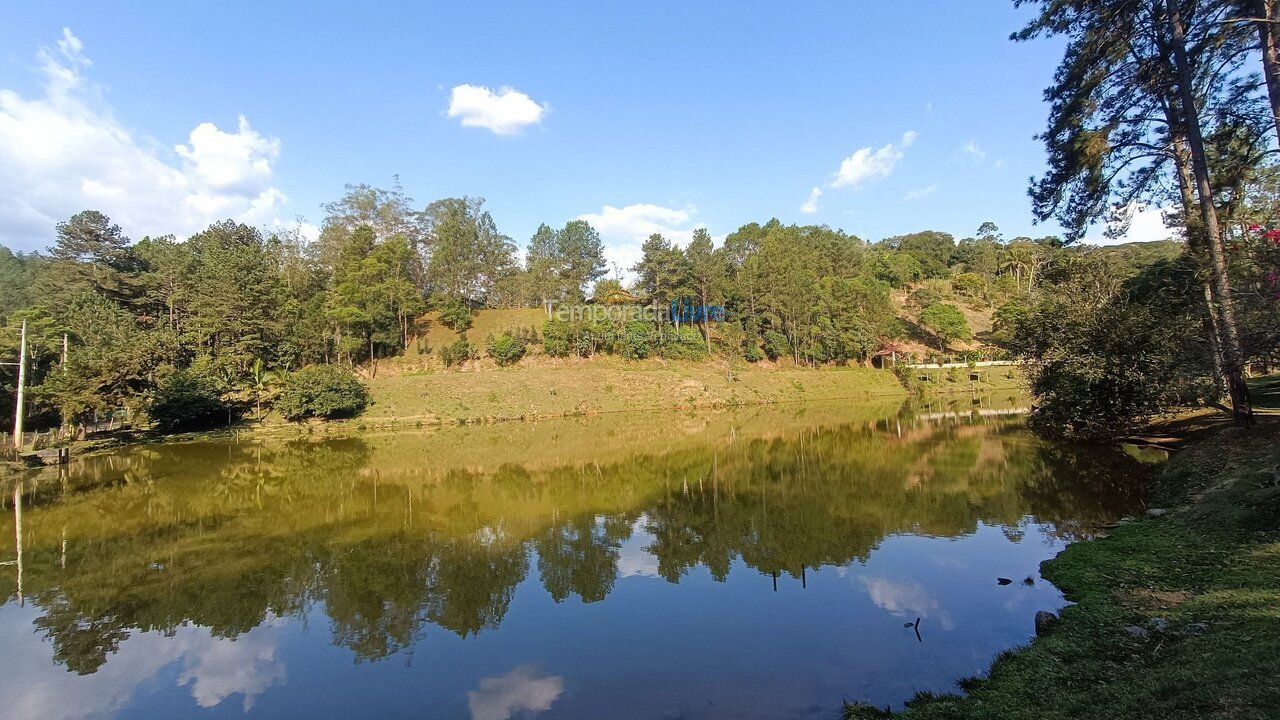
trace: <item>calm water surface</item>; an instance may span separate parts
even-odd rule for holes
[[[965,400],[910,411],[888,406],[777,408],[702,415],[646,415],[327,438],[233,439],[127,448],[28,476],[8,493],[0,528],[0,599],[0,718],[533,718],[838,718],[842,698],[897,705],[919,690],[950,691],[959,677],[983,673],[997,653],[1031,638],[1034,611],[1063,606],[1062,594],[1039,577],[1038,564],[1095,527],[1137,507],[1145,470],[1131,456],[1044,443],[991,402]]]

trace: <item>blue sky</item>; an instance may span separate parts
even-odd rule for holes
[[[113,216],[133,235],[191,232],[225,215],[267,227],[322,220],[321,203],[339,197],[346,182],[389,186],[395,174],[419,205],[444,196],[483,196],[500,229],[522,245],[541,221],[556,225],[581,215],[596,223],[619,264],[632,262],[641,238],[656,229],[682,240],[700,224],[719,237],[752,220],[828,224],[872,240],[924,228],[970,235],[983,220],[994,220],[1007,236],[1050,234],[1055,225],[1033,226],[1025,190],[1028,177],[1043,170],[1043,150],[1033,138],[1046,121],[1041,95],[1062,50],[1056,42],[1013,43],[1006,38],[1030,17],[1007,2],[692,3],[136,3],[38,3],[9,8],[0,38],[0,243],[25,250],[47,246],[55,222],[90,204]],[[1137,223],[1134,236],[1150,240],[1151,223]]]

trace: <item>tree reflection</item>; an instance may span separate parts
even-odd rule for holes
[[[638,452],[607,462],[459,467],[423,474],[408,437],[372,444],[356,439],[279,443],[206,442],[130,449],[74,465],[59,478],[27,483],[23,534],[25,591],[42,613],[35,625],[52,642],[55,661],[78,673],[93,673],[132,631],[172,631],[186,622],[206,626],[215,637],[236,637],[272,617],[298,615],[319,602],[330,619],[333,641],[363,662],[411,650],[429,624],[464,637],[499,626],[534,562],[542,589],[554,600],[603,601],[615,586],[622,547],[640,527],[660,576],[673,583],[699,565],[722,582],[739,563],[762,573],[801,576],[805,568],[865,561],[886,536],[902,532],[959,537],[986,523],[1020,533],[1028,517],[1051,524],[1062,537],[1076,537],[1139,502],[1144,468],[1124,454],[1050,444],[1025,433],[1019,420],[974,415],[930,420],[909,416],[887,423],[811,424],[792,431],[738,432],[662,452]]]

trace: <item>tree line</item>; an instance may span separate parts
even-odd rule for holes
[[[132,241],[101,211],[84,211],[57,225],[47,253],[18,254],[0,248],[0,317],[8,328],[0,342],[6,355],[17,355],[17,325],[28,322],[32,427],[83,424],[123,407],[164,416],[176,427],[228,415],[228,397],[260,414],[264,387],[309,365],[343,366],[374,378],[380,359],[401,353],[418,339],[424,313],[438,309],[440,322],[465,331],[476,308],[680,302],[725,308],[724,323],[694,322],[547,321],[540,329],[490,339],[485,350],[501,362],[518,360],[528,342],[540,342],[550,356],[614,351],[626,357],[704,358],[713,353],[749,361],[781,358],[803,364],[862,362],[895,339],[917,337],[937,343],[940,350],[972,338],[972,331],[954,303],[1019,307],[1039,290],[1046,265],[1064,248],[1056,237],[1003,239],[993,222],[957,242],[950,234],[927,230],[874,243],[826,226],[787,226],[776,220],[744,225],[716,245],[706,228],[698,228],[684,247],[656,233],[645,242],[631,282],[608,273],[599,232],[582,219],[536,229],[523,258],[477,198],[445,198],[418,209],[402,190],[356,185],[328,205],[318,238],[309,242],[294,230],[267,233],[235,221],[220,222],[183,240],[168,235]],[[365,402],[331,376],[311,413],[321,415],[357,410]],[[482,352],[463,338],[460,347],[438,348],[447,365],[465,361]],[[915,308],[919,323],[904,318],[894,293]],[[296,401],[298,418],[309,414],[304,402]],[[171,400],[165,408],[153,407],[158,397]],[[321,394],[314,386],[294,394]]]
[[[555,355],[613,352],[628,357],[784,359],[804,365],[862,362],[906,339],[927,341],[942,352],[974,336],[961,305],[993,309],[990,343],[1005,344],[1027,362],[1042,421],[1068,433],[1108,434],[1182,402],[1229,403],[1238,424],[1253,421],[1245,377],[1251,365],[1272,363],[1280,335],[1280,192],[1274,156],[1280,123],[1280,71],[1275,36],[1280,9],[1270,0],[1018,0],[1040,12],[1013,40],[1058,36],[1067,40],[1063,58],[1045,95],[1050,115],[1043,134],[1049,169],[1029,186],[1033,214],[1064,226],[1065,236],[1004,240],[990,222],[965,239],[929,230],[871,243],[837,229],[770,222],[745,224],[718,244],[701,228],[683,246],[657,234],[646,240],[630,286],[608,270],[599,233],[583,220],[537,228],[522,258],[477,198],[445,198],[420,209],[400,190],[357,185],[326,207],[319,238],[309,243],[295,232],[266,233],[228,220],[189,237],[129,239],[102,213],[87,210],[58,225],[48,254],[0,253],[0,314],[9,328],[26,319],[32,334],[32,412],[43,424],[76,423],[121,406],[146,408],[166,381],[195,377],[204,395],[258,397],[266,378],[316,364],[352,368],[375,377],[379,359],[402,352],[415,341],[424,311],[438,310],[441,323],[465,330],[475,308],[682,301],[725,308],[725,322],[663,325],[638,321],[549,321],[542,327],[439,349],[447,364],[467,361],[484,351],[503,362],[517,362],[530,342]],[[1091,252],[1074,246],[1092,224],[1102,221],[1121,234],[1137,207],[1167,207],[1186,240],[1166,258]],[[330,376],[327,399],[350,394]],[[0,338],[7,355],[15,355],[16,332]]]
[[[1033,388],[1043,399],[1041,416],[1058,429],[1105,436],[1190,399],[1215,403],[1220,389],[1240,426],[1254,422],[1245,378],[1250,364],[1271,359],[1277,345],[1278,249],[1275,152],[1280,128],[1280,60],[1275,33],[1280,27],[1280,5],[1272,0],[1016,0],[1015,4],[1036,6],[1039,15],[1012,38],[1019,41],[1058,36],[1067,41],[1064,55],[1045,97],[1051,108],[1043,140],[1050,169],[1029,186],[1034,214],[1041,219],[1056,218],[1074,241],[1095,221],[1105,219],[1121,231],[1140,204],[1172,208],[1172,222],[1186,232],[1184,256],[1133,281],[1094,274],[1085,266],[1063,281],[1064,292],[1045,299],[1023,327],[1023,354],[1031,361]]]

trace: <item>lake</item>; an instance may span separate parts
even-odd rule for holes
[[[1126,453],[1049,443],[1029,433],[1016,409],[1018,398],[963,398],[899,408],[896,402],[775,407],[691,414],[622,415],[552,421],[325,436],[323,429],[275,437],[238,437],[128,447],[32,473],[8,490],[0,527],[0,642],[0,718],[532,718],[838,718],[843,699],[898,706],[917,691],[954,692],[956,679],[984,673],[998,653],[1032,638],[1034,613],[1066,604],[1060,592],[1040,577],[1039,565],[1071,542],[1140,507],[1147,469]]]

